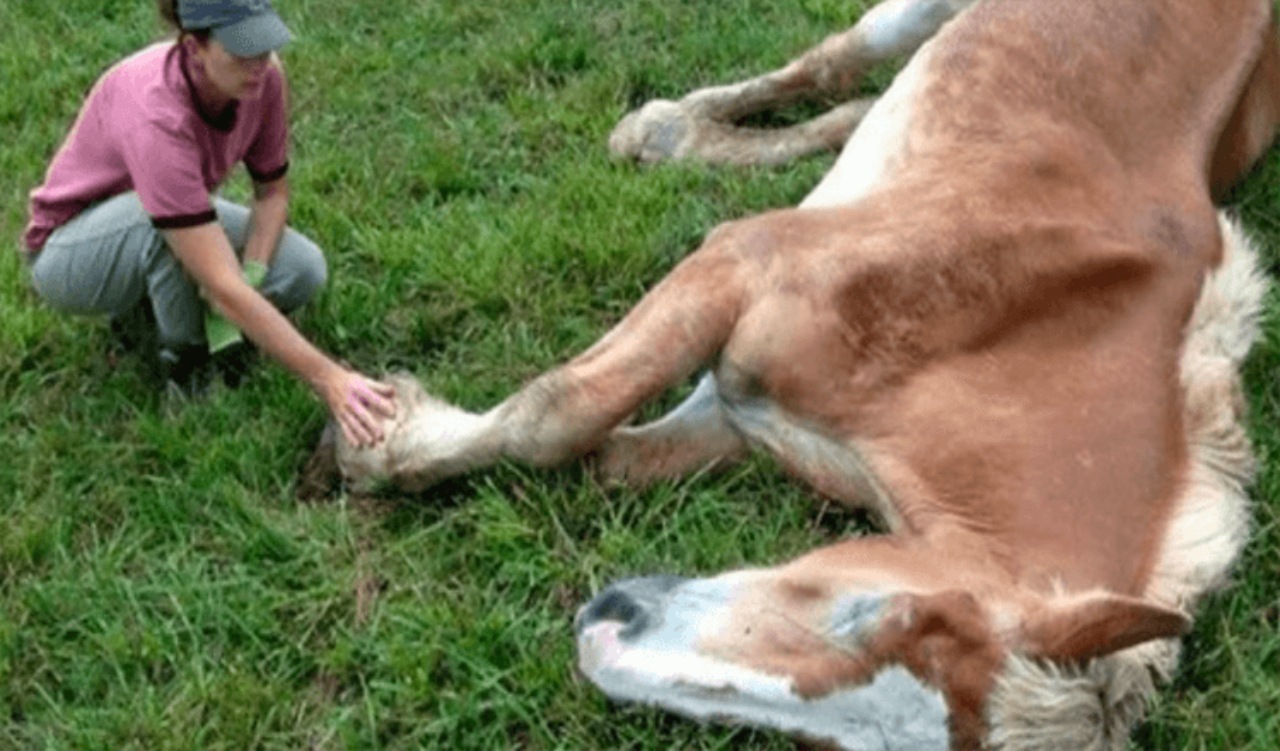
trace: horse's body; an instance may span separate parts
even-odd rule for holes
[[[854,131],[830,173],[799,206],[721,226],[594,347],[482,415],[465,414],[400,381],[402,408],[385,444],[371,451],[338,445],[339,464],[355,486],[389,481],[410,491],[506,456],[544,466],[590,454],[608,476],[640,483],[734,460],[756,446],[828,497],[878,513],[889,534],[839,543],[774,569],[735,572],[707,580],[641,579],[616,584],[583,609],[577,623],[582,668],[605,692],[693,714],[770,725],[851,748],[1093,748],[1122,744],[1155,675],[1168,674],[1197,598],[1222,581],[1244,538],[1251,455],[1239,421],[1238,369],[1252,338],[1262,290],[1247,243],[1212,203],[1270,145],[1280,111],[1280,58],[1267,0],[984,0],[980,3],[892,0],[781,72],[647,108],[622,123],[612,145],[641,158],[689,155],[743,162],[784,159]],[[783,134],[750,132],[707,120],[710,110],[735,115],[810,91],[843,86],[869,61],[924,45],[877,104],[845,109]],[[683,406],[650,426],[620,427],[637,406],[701,368],[711,371]]]

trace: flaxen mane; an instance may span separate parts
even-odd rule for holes
[[[1255,461],[1244,427],[1239,369],[1258,333],[1258,324],[1268,283],[1258,266],[1258,253],[1238,223],[1220,213],[1224,263],[1207,278],[1190,321],[1180,366],[1185,422],[1192,459],[1183,495],[1169,527],[1146,598],[1192,613],[1203,596],[1226,585],[1229,572],[1248,538],[1250,513],[1246,489],[1254,475]],[[1076,666],[1012,657],[1001,675],[989,706],[990,746],[999,751],[1055,751],[1068,748],[1083,751],[1120,751],[1126,747],[1131,729],[1141,718],[1158,682],[1171,678],[1179,656],[1179,640],[1157,640]]]

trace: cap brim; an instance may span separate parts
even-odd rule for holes
[[[291,34],[279,16],[273,12],[267,12],[248,17],[236,23],[212,29],[212,36],[231,54],[238,57],[254,57],[279,49],[291,40]]]

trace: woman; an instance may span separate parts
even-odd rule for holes
[[[147,47],[113,66],[94,86],[41,186],[32,191],[29,220],[23,239],[37,293],[58,310],[123,318],[149,301],[158,334],[160,359],[172,382],[190,386],[192,376],[208,369],[209,351],[205,324],[211,308],[248,336],[259,348],[299,376],[323,398],[348,440],[366,446],[382,440],[381,418],[394,416],[392,387],[342,367],[304,339],[283,315],[307,302],[326,280],[323,255],[309,240],[285,226],[288,201],[287,88],[275,51],[291,39],[288,30],[267,0],[159,0],[161,14],[179,32],[176,40]],[[243,161],[254,183],[253,202],[248,210],[213,195],[230,170]]]

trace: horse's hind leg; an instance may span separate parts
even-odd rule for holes
[[[735,121],[747,115],[807,98],[847,95],[861,75],[872,65],[914,52],[946,22],[975,0],[888,0],[868,11],[852,29],[833,35],[782,69],[734,84],[705,88],[692,92],[678,102],[655,100],[622,118],[609,139],[610,148],[616,154],[646,162],[693,157],[709,162],[745,164],[776,164],[819,149],[838,149],[874,103],[874,96],[845,103],[808,122],[782,129],[757,129],[734,126]]]

